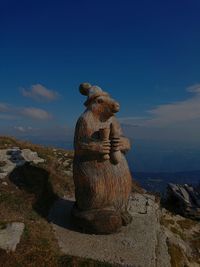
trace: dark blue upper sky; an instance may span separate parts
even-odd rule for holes
[[[97,84],[110,93],[120,101],[122,107],[119,116],[122,122],[132,125],[138,124],[136,135],[144,137],[141,133],[145,131],[151,137],[159,137],[161,128],[170,129],[169,136],[178,136],[182,131],[186,131],[186,138],[195,139],[200,132],[196,122],[200,120],[200,112],[198,106],[200,102],[200,71],[199,67],[200,57],[200,2],[196,0],[169,1],[151,0],[104,0],[98,1],[84,0],[36,0],[32,1],[12,0],[0,0],[0,89],[1,93],[0,108],[0,126],[4,133],[13,127],[22,132],[31,129],[39,129],[55,125],[71,127],[82,110],[84,98],[78,93],[78,86],[81,82],[86,81]],[[59,97],[54,101],[39,101],[33,97],[33,87],[39,85],[58,93]],[[193,127],[193,132],[188,133],[188,128]],[[165,130],[165,138],[169,137]],[[47,112],[40,116],[41,111]],[[22,93],[22,87],[26,93]]]

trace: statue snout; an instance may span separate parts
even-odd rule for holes
[[[113,108],[112,109],[113,113],[115,113],[119,112],[120,108],[120,104],[118,102],[114,102],[113,104]]]

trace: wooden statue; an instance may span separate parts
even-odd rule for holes
[[[114,114],[118,112],[120,108],[119,104],[114,100],[105,92],[97,86],[92,86],[87,83],[80,84],[80,93],[87,96],[87,101],[85,102],[86,110],[80,117],[77,123],[75,132],[74,143],[75,153],[73,169],[73,175],[75,186],[76,203],[73,208],[72,213],[73,220],[83,231],[98,234],[107,234],[117,232],[122,226],[131,222],[131,217],[127,210],[127,206],[132,186],[132,179],[124,153],[130,149],[130,143],[128,139],[123,136],[121,128]]]

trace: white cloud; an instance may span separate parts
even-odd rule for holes
[[[8,114],[3,113],[5,114],[0,114],[0,119],[3,120],[16,120],[18,117],[15,115],[10,114],[12,115]]]
[[[194,121],[195,122],[200,124],[200,83],[186,88],[186,91],[190,92],[193,95],[182,101],[173,102],[168,104],[160,105],[148,111],[146,117],[135,117],[121,118],[121,122],[124,124],[134,126],[134,125],[138,126],[153,127],[178,127],[179,125],[183,128],[185,124],[185,128],[190,124],[195,125]]]
[[[32,107],[18,107],[10,105],[4,103],[0,103],[0,119],[7,120],[14,120],[19,119],[22,117],[27,117],[33,119],[44,120],[48,120],[52,118],[52,116],[50,113],[43,109]]]
[[[161,105],[147,112],[151,115],[151,118],[142,122],[142,125],[149,126],[162,126],[173,125],[177,123],[182,123],[189,122],[193,120],[200,120],[200,85],[195,85],[188,88],[187,87],[187,91],[193,93],[193,96],[185,100],[163,105]]]
[[[36,129],[34,129],[30,126],[26,127],[28,126],[16,126],[13,128],[19,132],[24,133],[35,131],[34,130]]]
[[[51,119],[51,114],[46,111],[42,109],[34,108],[30,107],[32,108],[25,108],[21,109],[20,113],[24,116],[27,117],[34,119],[45,120]]]
[[[0,103],[0,112],[5,112],[9,109],[7,104],[3,103]]]
[[[22,88],[22,94],[24,97],[28,97],[38,101],[53,101],[57,99],[59,95],[58,92],[48,89],[42,85],[41,84],[31,85],[30,89],[26,89]]]
[[[187,88],[187,91],[192,92],[194,92],[200,94],[200,84],[196,84]]]
[[[15,126],[14,129],[20,132],[26,132],[26,131],[25,127],[21,126]]]
[[[134,127],[136,127],[140,126],[141,122],[142,121],[146,119],[146,117],[141,117],[143,116],[139,117],[140,116],[136,117],[132,116],[134,117],[124,117],[118,118],[119,122],[125,125],[130,125]]]

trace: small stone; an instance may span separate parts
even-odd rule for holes
[[[63,166],[66,167],[70,165],[70,160],[66,160],[63,162]]]
[[[67,176],[72,177],[73,176],[73,172],[71,171],[64,171],[64,172]]]
[[[40,163],[44,163],[45,160],[39,157],[37,153],[38,152],[34,152],[29,149],[23,149],[22,151],[22,155],[25,160],[26,161],[28,162],[32,162],[36,164]]]
[[[6,178],[7,174],[8,173],[0,173],[0,179],[2,179]]]
[[[7,186],[9,184],[6,182],[2,182],[2,186],[3,185]]]

